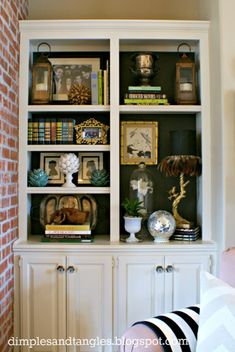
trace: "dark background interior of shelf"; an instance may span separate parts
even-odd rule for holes
[[[196,118],[194,114],[174,114],[176,115],[168,114],[155,114],[129,115],[123,114],[121,117],[121,121],[158,121],[158,162],[170,154],[170,137],[169,133],[171,130],[186,129],[196,130]],[[168,177],[163,173],[158,170],[158,165],[147,165],[148,170],[152,173],[154,181],[154,211],[159,210],[166,210],[172,212],[171,202],[168,198],[168,191],[174,186],[176,186],[176,190],[179,190],[179,177]],[[181,201],[178,209],[180,214],[187,219],[196,223],[197,213],[196,177],[187,178],[186,176],[185,181],[189,179],[190,183],[186,187],[186,198]],[[129,183],[131,174],[139,165],[120,165],[120,176],[121,180],[120,185],[120,201],[123,202],[126,197],[129,197]],[[121,233],[125,232],[123,225],[123,217],[121,216],[120,223],[121,229]],[[121,209],[121,215],[124,215],[123,207]],[[200,150],[198,150],[198,155],[200,155]]]
[[[175,95],[175,86],[176,66],[176,62],[179,61],[179,54],[176,52],[153,52],[158,58],[155,62],[155,68],[156,74],[150,82],[150,86],[161,86],[162,90],[161,91],[162,94],[166,94],[170,104],[176,104],[174,99]],[[124,97],[128,90],[128,85],[140,85],[137,79],[135,74],[132,73],[130,68],[135,69],[135,62],[133,59],[135,53],[131,52],[121,52],[120,55],[120,104],[124,104]],[[190,59],[194,61],[194,53],[187,53]]]
[[[92,232],[93,236],[99,235],[103,235],[110,234],[110,198],[109,194],[102,194],[94,195],[93,193],[93,199],[94,197],[97,204],[97,223],[96,227]],[[32,196],[30,220],[31,222],[31,234],[35,235],[44,234],[44,229],[40,223],[40,205],[43,199],[43,198],[47,196],[46,194],[37,194]],[[73,195],[73,192],[70,193]]]
[[[31,155],[31,170],[40,168],[44,169],[42,164],[41,166],[40,162],[40,152],[32,152]],[[97,152],[93,151],[94,156],[98,153],[102,153],[103,155],[103,169],[105,169],[109,174],[110,172],[110,154],[108,151],[102,152]],[[75,185],[81,187],[87,187],[87,186],[96,188],[95,187],[97,186],[92,186],[90,183],[86,184],[78,183],[78,172],[77,172],[73,174],[73,178],[72,180]],[[49,153],[48,154],[48,156],[52,159],[53,159],[53,155],[58,153],[62,154],[66,152],[56,151],[50,152],[48,149],[48,152],[43,152],[45,154]],[[52,183],[48,183],[47,186],[52,187],[59,187],[62,185],[60,184]],[[70,150],[69,153],[73,153],[77,156],[79,156],[79,152],[77,151],[73,151],[72,145]],[[81,151],[82,155],[86,156],[84,155],[87,153],[92,154],[92,152]],[[109,187],[109,183],[105,186]]]

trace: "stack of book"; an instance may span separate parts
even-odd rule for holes
[[[176,229],[174,233],[171,238],[171,240],[186,241],[195,241],[200,238],[200,228],[198,225],[197,227],[189,229],[177,228]]]
[[[94,105],[109,105],[109,99],[110,101],[109,94],[110,96],[109,89],[110,91],[109,82],[109,60],[107,60],[106,63],[106,68],[91,72],[91,104]]]
[[[34,119],[29,119],[28,124],[28,144],[73,144],[74,140],[74,132],[75,120],[70,118],[32,118]]]
[[[169,105],[169,103],[166,94],[161,93],[161,86],[128,86],[128,91],[125,95],[124,102],[124,104],[131,105]]]
[[[93,238],[91,232],[91,228],[89,223],[86,223],[82,225],[53,225],[47,224],[45,228],[45,237],[49,239],[71,239],[78,240],[81,242],[92,242]]]

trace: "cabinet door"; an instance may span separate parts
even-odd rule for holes
[[[117,309],[118,321],[118,335],[121,336],[125,330],[135,322],[154,316],[162,312],[164,305],[164,271],[160,269],[164,267],[164,257],[156,255],[156,256],[145,254],[147,255],[135,256],[120,256],[118,259],[118,282],[117,293],[118,305]],[[157,267],[159,271],[156,270]]]
[[[210,270],[209,266],[210,264],[210,255],[174,255],[165,257],[165,311],[170,311],[175,310],[195,304],[199,304],[200,284],[200,270]]]
[[[67,260],[67,332],[68,336],[74,337],[78,339],[94,339],[97,337],[100,339],[112,339],[112,256],[87,256],[81,255],[79,256],[69,256]],[[75,352],[80,351],[84,352],[89,351],[108,351],[110,346],[95,346],[95,348],[85,345],[69,347],[68,351]]]
[[[30,339],[39,337],[41,339],[57,339],[66,337],[66,302],[65,298],[66,290],[66,274],[63,270],[65,267],[65,257],[61,256],[50,256],[24,255],[21,260],[21,283],[20,281],[21,290],[20,294],[21,300],[21,337]],[[26,346],[22,347],[22,351],[32,351],[37,352],[41,351],[52,352],[64,352],[66,347],[60,346],[42,346],[38,345],[31,349]],[[61,271],[58,270],[58,266],[61,266]]]

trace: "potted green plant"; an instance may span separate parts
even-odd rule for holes
[[[141,228],[141,223],[142,219],[141,210],[143,209],[142,202],[137,199],[132,199],[126,198],[122,204],[123,208],[125,209],[124,222],[124,226],[126,231],[130,233],[129,237],[126,240],[126,242],[130,243],[139,242],[138,238],[136,238],[135,233],[139,232]]]

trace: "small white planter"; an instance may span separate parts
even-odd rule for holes
[[[72,187],[73,188],[77,186],[72,182],[72,173],[67,173],[66,176],[66,181],[62,186],[62,187],[66,187],[68,188]]]
[[[132,217],[124,216],[124,226],[126,231],[130,233],[130,235],[126,240],[126,242],[131,243],[135,243],[140,241],[135,237],[135,233],[139,232],[141,228],[141,225],[142,217]]]

